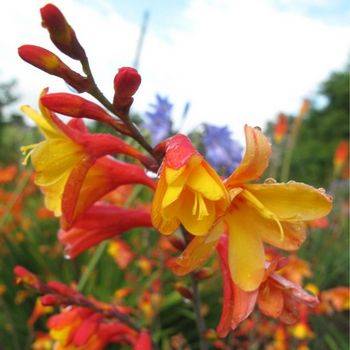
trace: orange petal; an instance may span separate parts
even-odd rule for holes
[[[316,219],[327,215],[332,208],[332,199],[321,190],[317,190],[311,186],[301,183],[291,182],[289,183],[261,184],[256,184],[246,185],[247,190],[253,194],[265,207],[276,215],[280,220],[297,221],[307,221]]]
[[[221,271],[222,271],[223,287],[223,301],[221,318],[216,330],[220,337],[226,337],[229,331],[234,329],[251,314],[254,308],[257,298],[258,291],[248,292],[243,291],[233,283],[228,263],[227,240],[227,236],[222,236],[217,248],[219,254]]]
[[[169,235],[173,233],[177,229],[180,224],[179,220],[175,218],[171,218],[167,219],[162,216],[162,203],[167,187],[165,176],[165,172],[164,168],[163,168],[157,185],[152,204],[152,209],[151,213],[152,223],[155,228],[159,230],[162,234]]]
[[[283,310],[284,302],[283,293],[281,289],[266,281],[259,290],[258,301],[258,305],[261,312],[267,316],[271,317],[276,318],[280,316]]]
[[[225,182],[228,188],[233,187],[239,184],[245,183],[252,180],[258,179],[263,173],[269,164],[269,160],[271,152],[271,147],[269,141],[259,129],[250,127],[246,125],[245,127],[246,145],[246,150],[242,161],[232,174],[227,178]]]
[[[225,217],[229,230],[229,262],[232,278],[237,285],[245,291],[252,291],[258,288],[264,277],[264,270],[265,258],[264,249],[260,235],[253,224],[258,215],[252,216],[250,209],[243,205],[238,208],[240,209],[233,210]]]
[[[207,236],[203,236],[195,237],[189,244],[186,248],[182,255],[174,260],[171,265],[172,271],[177,275],[181,276],[187,274],[192,271],[198,268],[206,262],[209,258],[213,252],[224,229],[223,223],[217,223]]]

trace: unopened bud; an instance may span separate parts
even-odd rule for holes
[[[141,83],[141,77],[138,73],[136,69],[128,67],[123,67],[119,69],[119,70],[114,79],[114,87],[115,93],[113,102],[115,107],[118,112],[128,113],[130,107],[133,102],[133,96],[138,89]]]
[[[207,268],[202,268],[194,273],[194,277],[198,280],[204,280],[209,278],[213,275],[213,271],[211,269]]]
[[[24,283],[34,288],[39,289],[40,287],[40,281],[38,277],[31,272],[25,268],[19,265],[18,265],[13,269],[16,279],[16,284]]]
[[[40,300],[43,306],[53,306],[59,303],[59,299],[56,295],[50,294],[48,294],[41,297]]]
[[[47,283],[47,286],[52,289],[54,293],[61,294],[59,295],[70,297],[75,296],[79,293],[78,292],[66,285],[60,282],[56,281],[51,281]]]
[[[67,93],[55,93],[51,94],[48,94],[41,97],[41,103],[50,110],[61,114],[76,118],[86,118],[95,120],[103,122],[109,124],[122,133],[126,135],[130,135],[130,131],[124,123],[110,116],[103,108],[91,101],[85,99],[79,96]]]
[[[183,297],[189,300],[193,300],[193,295],[192,291],[181,283],[180,282],[176,282],[174,286],[175,290],[180,293]]]
[[[18,51],[19,55],[23,60],[36,67],[52,75],[62,78],[66,83],[70,85],[74,88],[79,92],[83,92],[88,91],[89,85],[88,79],[84,77],[77,73],[72,70],[60,60],[58,56],[48,50],[38,46],[32,45],[24,45],[20,47],[19,46]]]
[[[57,7],[52,4],[48,4],[40,9],[42,19],[42,23],[43,27],[48,29],[50,36],[51,40],[58,49],[67,55],[74,59],[80,60],[86,57],[85,52],[78,40],[74,31],[68,23],[61,11]]]
[[[174,247],[180,251],[182,251],[184,250],[186,246],[183,240],[178,237],[174,236],[173,236],[169,238],[169,240],[173,247]]]

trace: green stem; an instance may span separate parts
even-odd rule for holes
[[[91,273],[92,273],[103,254],[107,246],[108,242],[109,241],[103,241],[98,247],[92,257],[86,269],[80,279],[77,288],[80,292],[81,291],[83,290],[86,284]]]
[[[206,331],[206,326],[205,321],[201,313],[201,305],[202,305],[198,286],[198,282],[193,273],[191,273],[190,276],[191,283],[193,296],[193,306],[195,314],[196,323],[198,331],[199,336],[199,340],[200,350],[208,350],[209,346],[207,342],[204,338],[203,336]],[[184,227],[180,227],[186,244],[190,244],[189,235]]]

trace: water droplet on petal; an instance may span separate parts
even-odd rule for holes
[[[266,184],[273,184],[277,183],[277,180],[273,178],[268,178],[263,182]]]
[[[327,191],[323,188],[317,188],[319,189],[317,190],[323,194],[327,193],[325,192]]]

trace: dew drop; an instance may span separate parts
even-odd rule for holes
[[[273,184],[277,183],[277,180],[273,178],[268,178],[263,182],[266,184]]]

